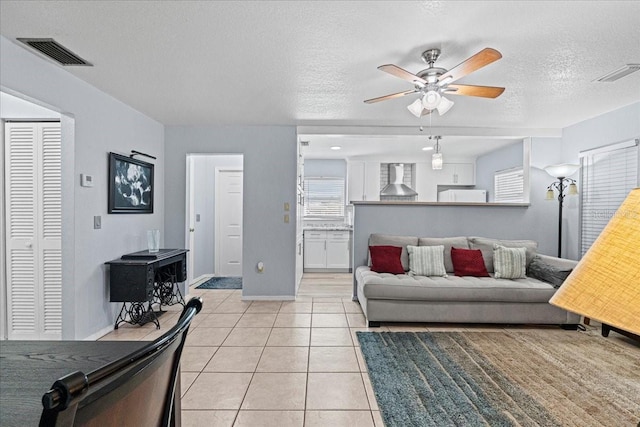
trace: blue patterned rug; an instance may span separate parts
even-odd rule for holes
[[[637,426],[640,415],[640,346],[629,345],[581,332],[545,330],[541,331],[404,333],[398,332],[357,332],[379,407],[386,427],[432,426],[436,427],[455,426]]]
[[[208,280],[200,285],[195,288],[197,289],[242,289],[242,277],[213,277]]]

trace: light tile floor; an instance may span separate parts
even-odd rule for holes
[[[469,331],[502,330],[500,326],[472,325],[390,324],[368,330],[359,304],[351,300],[352,274],[305,274],[296,301],[241,301],[241,290],[202,290],[191,287],[189,296],[201,296],[204,302],[203,309],[193,320],[182,357],[181,366],[182,420],[184,426],[238,427],[243,426],[275,426],[382,427],[383,424],[355,333],[359,331]],[[100,339],[154,340],[176,322],[180,309],[179,304],[160,317],[161,329],[156,330],[154,325],[134,326],[124,325]]]

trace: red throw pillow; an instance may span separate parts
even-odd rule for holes
[[[452,246],[451,251],[452,262],[454,269],[454,274],[458,276],[490,277],[485,266],[481,250],[477,249],[474,250],[470,249],[459,249]]]
[[[404,274],[405,272],[401,262],[402,247],[392,246],[369,246],[369,248],[371,259],[371,270],[375,272],[381,273]]]

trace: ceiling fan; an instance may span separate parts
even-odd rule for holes
[[[436,109],[440,115],[445,114],[455,103],[444,97],[445,94],[481,97],[486,98],[495,98],[502,94],[505,88],[499,87],[451,84],[459,79],[487,65],[496,61],[502,57],[501,53],[491,48],[485,48],[448,71],[443,68],[434,66],[441,53],[440,49],[434,48],[422,52],[421,59],[428,64],[428,68],[413,74],[393,64],[380,65],[378,69],[414,84],[414,89],[406,91],[370,99],[363,101],[369,104],[400,97],[419,92],[421,96],[407,107],[417,118],[429,114]]]

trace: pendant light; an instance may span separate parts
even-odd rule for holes
[[[441,136],[434,136],[433,139],[437,140],[434,146],[434,152],[432,155],[432,169],[435,170],[441,170],[443,166],[443,157],[442,155],[440,146],[439,141],[441,138]]]

